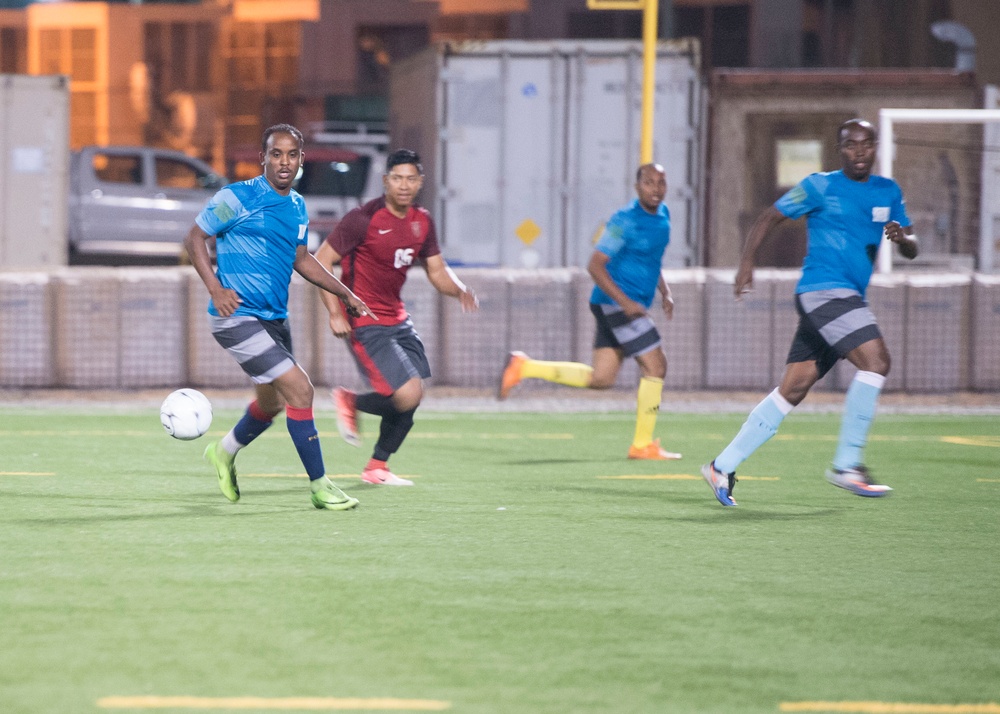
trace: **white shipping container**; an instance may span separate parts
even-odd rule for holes
[[[531,268],[585,266],[599,232],[610,215],[635,197],[634,184],[641,149],[642,45],[639,41],[493,41],[438,44],[393,67],[390,89],[390,134],[393,148],[413,148],[421,154],[428,177],[420,201],[432,211],[447,260],[456,264]],[[665,201],[671,211],[672,236],[663,267],[686,267],[700,262],[701,138],[702,89],[696,40],[686,39],[658,43],[654,121],[654,160],[665,166],[669,188]]]
[[[0,75],[0,212],[0,268],[43,267],[65,265],[67,261],[67,208],[69,145],[69,95],[68,78],[61,76]]]

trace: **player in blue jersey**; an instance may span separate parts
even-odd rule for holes
[[[893,180],[871,174],[877,149],[877,131],[868,121],[853,118],[838,128],[838,145],[842,170],[812,174],[763,211],[750,230],[734,284],[737,299],[751,289],[756,251],[769,231],[786,218],[807,217],[808,245],[795,300],[800,319],[780,385],[755,407],[733,441],[712,462],[702,467],[702,474],[723,506],[736,506],[732,497],[736,467],[775,434],[783,418],[804,399],[809,390],[840,359],[848,359],[858,370],[847,391],[838,444],[827,478],[830,482],[859,496],[876,497],[887,495],[892,488],[874,483],[863,461],[863,452],[881,389],[890,368],[890,356],[874,316],[864,298],[882,239],[896,243],[902,256],[911,259],[918,254],[918,245],[907,216],[901,190]]]
[[[588,263],[588,270],[595,283],[589,304],[597,324],[592,365],[572,362],[557,362],[532,359],[522,352],[511,352],[500,380],[497,397],[504,400],[513,388],[525,378],[534,378],[578,388],[605,389],[613,386],[625,358],[634,358],[639,365],[641,376],[637,394],[637,414],[635,431],[627,458],[658,460],[679,459],[682,455],[663,450],[658,439],[653,438],[667,364],[659,333],[648,313],[659,289],[662,308],[668,319],[672,319],[674,305],[670,290],[661,273],[662,258],[670,240],[670,217],[668,208],[663,203],[667,188],[665,173],[661,165],[649,163],[637,169],[635,189],[638,197],[610,218]]]
[[[369,315],[367,306],[311,256],[306,247],[308,220],[304,200],[291,188],[302,161],[303,136],[295,127],[279,123],[263,133],[260,161],[264,169],[262,176],[222,188],[199,214],[185,240],[185,247],[211,298],[208,309],[209,323],[214,337],[237,361],[255,384],[256,397],[242,418],[222,440],[209,445],[204,454],[216,469],[222,494],[235,503],[240,497],[235,466],[236,454],[269,427],[280,411],[285,410],[287,427],[310,480],[311,500],[316,509],[345,510],[357,506],[358,500],[346,495],[326,477],[313,411],[313,387],[308,376],[294,358],[286,312],[292,270],[310,282],[340,298],[349,314]],[[206,241],[215,236],[217,270],[213,270]]]

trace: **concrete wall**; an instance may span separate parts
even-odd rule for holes
[[[193,268],[123,269],[75,268],[49,272],[0,272],[0,387],[141,388],[249,386],[250,381],[210,335],[205,312],[208,296]],[[415,325],[426,345],[436,385],[492,389],[509,352],[517,349],[541,359],[590,362],[594,323],[587,307],[591,284],[583,270],[460,270],[460,277],[477,291],[482,306],[478,314],[462,314],[457,301],[439,296],[421,271],[412,271],[404,292]],[[797,320],[792,299],[797,271],[759,270],[755,276],[755,290],[738,303],[732,298],[732,271],[666,270],[675,300],[675,315],[669,322],[657,307],[651,313],[663,336],[669,366],[665,384],[668,389],[769,390],[779,381]],[[1000,391],[1000,279],[996,276],[901,274],[874,277],[868,296],[894,360],[886,390],[915,392]],[[325,310],[315,288],[296,277],[289,297],[295,355],[318,386],[364,387],[345,343],[330,334]],[[839,390],[845,389],[855,370],[841,362],[817,387]],[[628,389],[639,381],[634,361],[628,361],[617,384]],[[527,383],[520,389],[535,390],[544,383]]]

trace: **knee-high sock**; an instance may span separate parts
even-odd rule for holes
[[[637,393],[636,425],[632,445],[638,447],[647,446],[652,440],[662,396],[663,379],[650,377],[643,377],[640,381]]]
[[[221,445],[229,454],[236,454],[240,449],[249,444],[268,428],[272,425],[274,414],[270,414],[264,411],[255,399],[249,404],[245,413],[241,419],[223,439]]]
[[[390,415],[398,413],[392,401],[392,397],[380,394],[375,391],[356,395],[355,405],[357,410],[366,413],[384,417]]]
[[[325,476],[325,471],[318,433],[315,426],[312,408],[297,408],[289,406],[286,409],[286,426],[311,482]]]
[[[380,436],[374,448],[372,458],[384,462],[399,449],[404,440],[414,423],[414,415],[416,408],[403,412],[399,412],[392,416],[383,417],[380,427]]]
[[[715,460],[715,468],[724,473],[731,473],[758,448],[774,435],[783,419],[794,407],[775,389],[754,408],[736,436],[732,441]]]
[[[875,414],[878,398],[885,381],[885,376],[873,372],[859,371],[855,376],[847,391],[838,444],[833,461],[834,468],[842,470],[863,464],[863,454],[871,424]]]
[[[528,359],[521,366],[521,378],[535,378],[555,383],[574,387],[585,388],[590,386],[593,370],[591,366],[582,363],[570,362],[548,361]]]

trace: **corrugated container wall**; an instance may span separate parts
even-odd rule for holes
[[[635,198],[634,185],[640,152],[642,67],[642,46],[640,42],[617,41],[504,41],[444,43],[429,48],[393,68],[390,89],[390,132],[393,148],[410,147],[421,153],[428,177],[420,200],[435,217],[446,259],[455,264],[514,267],[584,267],[592,251],[594,239],[611,213]],[[702,94],[697,42],[687,39],[658,44],[654,122],[654,160],[665,166],[669,187],[665,201],[672,213],[672,241],[664,259],[664,267],[690,266],[700,263],[701,139]]]
[[[69,154],[69,96],[68,79],[63,76],[0,75],[0,212],[0,268],[43,267],[65,265],[67,261],[67,178]]]

